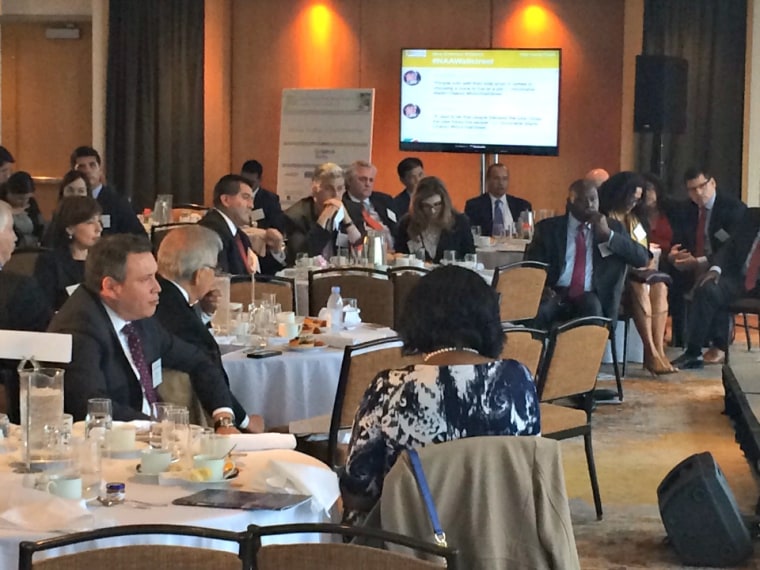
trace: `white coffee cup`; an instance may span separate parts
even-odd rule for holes
[[[476,245],[477,245],[481,247],[487,247],[491,245],[491,238],[488,236],[478,236],[476,240]]]
[[[292,311],[286,311],[277,313],[276,318],[277,323],[295,323],[295,313]]]
[[[136,428],[132,425],[123,424],[114,426],[106,432],[105,440],[108,449],[111,451],[121,452],[134,450],[136,445]]]
[[[82,496],[82,480],[80,477],[68,476],[61,476],[50,480],[47,484],[47,492],[59,497],[69,499],[80,499]]]
[[[210,473],[209,479],[213,481],[218,481],[222,480],[224,471],[225,458],[201,454],[193,456],[193,462],[194,468],[199,468],[208,469]]]
[[[280,322],[278,325],[278,335],[285,338],[290,339],[294,338],[298,336],[301,330],[301,325],[294,323],[289,323]]]
[[[142,474],[155,475],[164,471],[168,468],[171,462],[172,458],[171,450],[157,449],[147,449],[141,453],[141,468],[140,470]]]

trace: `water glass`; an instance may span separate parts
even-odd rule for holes
[[[471,226],[471,232],[474,239],[475,240],[480,236],[482,235],[482,231],[480,226],[478,225],[475,225]]]
[[[166,402],[154,402],[151,407],[151,422],[149,438],[149,443],[152,448],[159,449],[171,449],[170,440],[173,435],[173,425],[170,420],[170,412],[174,407],[174,405]]]
[[[70,441],[72,435],[73,423],[73,416],[70,414],[63,414],[61,422],[60,432],[61,440],[64,445],[68,445]]]
[[[81,478],[82,484],[82,497],[85,499],[93,499],[99,496],[102,483],[102,459],[100,442],[93,438],[88,439],[72,438],[70,445],[73,469]]]
[[[173,460],[183,460],[189,457],[192,458],[192,453],[189,453],[190,431],[189,426],[189,412],[187,408],[178,406],[170,409],[168,413],[168,419],[173,424],[172,439],[170,443]]]
[[[358,302],[356,298],[351,298],[345,297],[344,296],[343,301],[344,308],[349,307],[353,309],[358,309]]]
[[[310,255],[306,252],[300,252],[296,254],[295,263],[296,267],[301,267],[308,268],[310,264]]]
[[[7,439],[9,434],[9,430],[10,422],[8,416],[4,413],[0,413],[0,432],[3,438]]]
[[[446,265],[447,264],[451,264],[453,265],[456,261],[456,250],[445,250],[443,253],[442,264]]]
[[[464,261],[466,267],[475,270],[477,267],[477,253],[469,253],[465,254]]]
[[[509,237],[511,224],[502,225],[498,225],[498,224],[493,226],[492,232],[492,236],[496,242],[503,241],[505,237]]]
[[[112,403],[110,399],[106,398],[92,398],[88,400],[87,414],[85,420],[85,438],[94,438],[100,441],[104,440],[106,431],[111,429],[112,425]]]

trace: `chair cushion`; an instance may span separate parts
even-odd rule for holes
[[[585,411],[554,404],[546,403],[540,403],[541,429],[542,435],[545,436],[562,431],[583,426],[587,424],[587,415]]]

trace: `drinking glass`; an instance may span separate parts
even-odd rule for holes
[[[61,440],[64,445],[68,445],[70,441],[72,435],[73,423],[73,418],[72,414],[63,414],[61,424],[60,432]]]
[[[511,224],[507,224],[503,226],[501,225],[494,225],[492,232],[492,236],[496,242],[503,241],[505,237],[509,237],[510,233],[510,228]]]
[[[97,497],[100,493],[102,482],[101,446],[99,441],[93,438],[88,439],[72,438],[70,446],[73,468],[81,478],[82,482],[82,497],[85,499],[92,499]]]
[[[470,268],[474,270],[477,268],[477,254],[475,253],[469,253],[465,255],[464,259],[466,267]]]
[[[349,261],[349,249],[346,247],[337,247],[338,266],[344,266],[348,265]]]
[[[310,258],[308,252],[300,252],[296,254],[296,259],[295,263],[296,267],[308,267],[310,263]]]
[[[442,263],[443,264],[454,264],[456,261],[456,251],[454,250],[445,250],[443,254]]]
[[[85,420],[85,437],[98,439],[100,441],[105,440],[105,432],[111,429],[112,425],[112,403],[110,399],[106,398],[92,398],[88,400],[87,413]]]
[[[0,413],[0,432],[3,438],[8,438],[9,432],[9,428],[10,424],[9,417],[4,413]]]
[[[354,309],[358,309],[358,302],[356,298],[352,298],[345,297],[343,300],[344,308],[349,307]]]
[[[174,408],[174,405],[166,402],[156,402],[151,405],[151,422],[149,438],[149,443],[152,448],[161,449],[170,449],[170,438],[173,437],[173,425],[170,420],[170,410]]]
[[[478,237],[482,235],[482,231],[480,226],[478,225],[475,225],[471,226],[471,232],[474,239],[475,241],[477,237]]]
[[[168,414],[169,421],[173,424],[172,441],[170,442],[173,460],[179,460],[187,463],[188,456],[192,460],[192,455],[189,451],[190,434],[189,423],[189,410],[185,407],[178,406],[169,409]]]

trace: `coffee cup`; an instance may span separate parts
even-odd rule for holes
[[[197,469],[207,469],[209,472],[209,480],[216,481],[222,480],[224,471],[225,458],[209,455],[201,454],[193,456],[193,466]]]
[[[141,473],[151,475],[156,475],[166,470],[170,465],[172,458],[171,450],[157,449],[147,449],[141,453]]]
[[[295,313],[292,311],[286,311],[277,313],[276,318],[277,323],[295,323]]]
[[[491,238],[488,236],[477,236],[476,241],[476,245],[480,247],[487,247],[491,245]]]
[[[72,476],[61,476],[49,480],[47,484],[47,492],[56,496],[67,499],[81,499],[82,495],[82,480],[80,477]]]
[[[285,338],[290,339],[294,338],[298,336],[301,330],[301,326],[295,323],[291,323],[280,322],[278,325],[278,335]]]
[[[135,449],[136,441],[136,428],[132,425],[116,425],[106,432],[105,440],[108,450],[118,452],[131,451]]]

